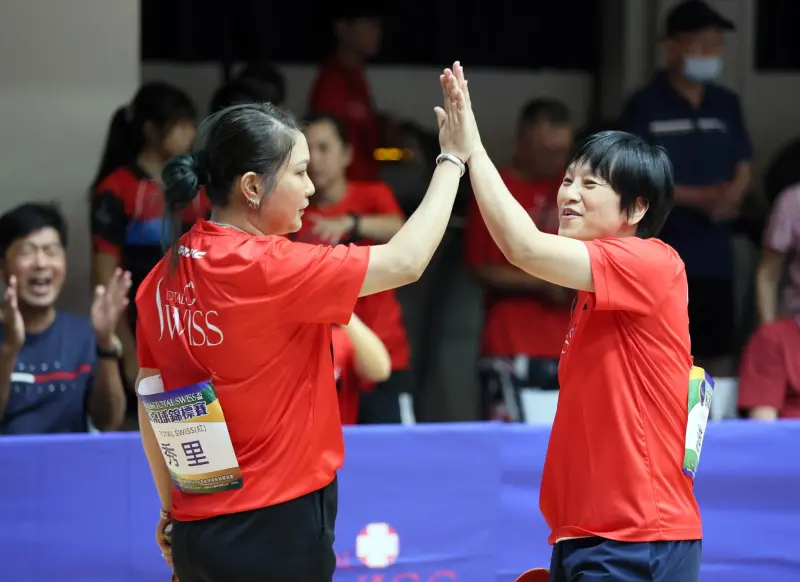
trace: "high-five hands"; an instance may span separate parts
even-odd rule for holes
[[[472,108],[466,81],[462,67],[457,60],[451,69],[445,69],[440,78],[444,100],[443,107],[434,108],[439,129],[439,140],[442,153],[452,154],[466,163],[474,151],[482,148],[479,132]]]

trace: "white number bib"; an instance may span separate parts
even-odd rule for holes
[[[713,393],[714,382],[710,375],[702,368],[695,366],[690,369],[688,399],[688,415],[685,442],[685,454],[682,469],[685,474],[693,479],[695,478],[708,421]]]
[[[204,494],[243,488],[243,480],[220,404],[211,381],[204,382],[165,392],[161,376],[154,376],[142,380],[139,385],[139,391],[164,459],[177,488],[185,493]]]

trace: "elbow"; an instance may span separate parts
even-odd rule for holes
[[[385,381],[389,379],[391,375],[392,371],[391,361],[389,357],[384,358],[386,359],[376,365],[371,378],[369,380],[376,383],[380,383]]]

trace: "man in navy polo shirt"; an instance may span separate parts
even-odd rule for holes
[[[739,99],[733,92],[716,84],[722,70],[723,32],[735,30],[733,24],[702,1],[690,0],[677,5],[667,16],[665,43],[666,69],[658,74],[653,81],[630,98],[623,115],[622,128],[666,149],[674,166],[676,204],[662,232],[661,238],[676,249],[684,261],[689,282],[689,307],[692,349],[698,363],[717,376],[725,377],[734,375],[734,260],[730,222],[737,214],[741,200],[750,184],[752,147],[744,122]]]
[[[0,434],[29,434],[83,432],[88,430],[88,418],[100,430],[113,430],[119,427],[124,417],[126,402],[119,366],[120,344],[114,333],[121,314],[126,310],[131,282],[130,273],[118,270],[106,286],[98,286],[91,309],[91,320],[56,310],[55,305],[65,280],[67,232],[63,218],[55,207],[39,204],[23,204],[0,217],[0,267],[6,286],[2,304],[2,324],[0,328]]]

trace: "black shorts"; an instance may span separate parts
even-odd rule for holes
[[[392,372],[390,378],[384,382],[377,384],[372,390],[360,392],[358,424],[398,424],[402,422],[400,398],[401,394],[413,394],[413,384],[412,375],[409,370],[397,370]]]
[[[336,564],[333,548],[335,523],[338,505],[337,478],[328,486],[299,498],[270,507],[190,522],[174,522],[172,537],[173,561],[179,582],[331,582]]]
[[[689,304],[688,306],[692,355],[700,359],[726,357],[734,354],[736,343],[735,307],[733,281],[729,280],[715,280],[688,278]]]

